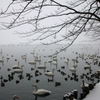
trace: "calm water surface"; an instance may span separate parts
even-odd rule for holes
[[[44,69],[37,69],[37,66],[41,64],[44,64],[44,62],[49,60],[51,58],[46,56],[49,55],[50,55],[55,52],[59,49],[59,46],[57,45],[46,46],[40,45],[35,45],[31,46],[0,46],[0,49],[2,49],[2,55],[0,52],[0,60],[4,55],[4,63],[0,63],[0,76],[2,75],[3,77],[2,82],[4,78],[8,80],[8,82],[5,82],[5,86],[4,87],[0,87],[0,100],[12,100],[13,95],[15,95],[16,94],[19,98],[19,100],[63,100],[63,96],[69,92],[74,91],[72,90],[77,89],[79,94],[82,91],[80,87],[82,83],[83,78],[82,80],[80,77],[82,74],[83,73],[87,73],[90,71],[88,70],[84,70],[84,67],[86,64],[86,60],[83,60],[86,59],[87,59],[87,61],[92,62],[91,67],[92,71],[93,69],[92,73],[94,73],[99,69],[98,64],[96,65],[94,65],[93,60],[89,59],[88,57],[89,53],[91,55],[96,53],[99,57],[99,45],[94,45],[96,46],[90,45],[73,45],[66,50],[57,55],[58,63],[57,65],[53,65],[52,63],[47,63],[46,66],[47,67],[45,71],[50,70],[48,71],[52,71],[53,67],[55,69],[54,73],[55,75],[53,81],[48,82],[48,79],[52,80],[52,77],[47,77],[49,76],[44,75]],[[20,60],[19,66],[24,65],[23,70],[23,74],[22,72],[23,79],[19,79],[19,77],[17,77],[21,74],[15,73],[14,75],[14,79],[10,81],[8,79],[8,74],[12,74],[10,73],[14,71],[12,68],[13,65],[17,64],[18,60],[19,62]],[[36,88],[31,86],[34,84],[37,84],[38,88],[46,89],[51,91],[51,95],[44,97],[35,97],[32,93],[35,89]],[[72,59],[76,59],[74,58],[78,57],[78,61],[80,61],[76,64],[78,64],[77,68],[76,75],[78,75],[78,81],[72,80],[69,79],[68,76],[73,77],[72,73],[73,72],[69,71],[69,68],[73,67],[73,63]],[[37,62],[36,65],[30,65],[29,62],[30,61],[34,60],[34,56],[37,52],[39,57],[40,55],[41,57],[41,62]],[[26,73],[30,73],[33,77],[29,80],[27,76],[26,78]],[[39,70],[40,74],[41,72],[42,74],[38,76],[35,76],[35,71],[38,70]],[[21,55],[24,55],[27,54],[27,58],[26,59],[22,59]],[[65,63],[64,62],[68,57],[69,59],[69,63],[68,65]],[[55,82],[59,82],[62,84],[59,86],[55,86]],[[83,54],[84,52],[84,58],[79,58],[79,54]],[[58,70],[62,71],[66,73],[66,75],[62,75],[60,71],[59,73]],[[85,82],[92,82],[85,78],[84,77]],[[6,59],[7,55],[7,53],[10,58],[9,60]],[[31,54],[31,53],[34,49],[35,50],[35,54]],[[17,84],[16,85],[16,80],[19,80],[19,83]],[[68,80],[66,82],[65,78],[68,78]],[[35,82],[38,78],[39,82]],[[12,70],[9,71],[7,70],[8,68]],[[65,68],[60,68],[63,66],[65,66]],[[34,68],[34,70],[31,70],[31,68]],[[98,79],[95,79],[95,83],[97,80]],[[16,59],[17,61],[15,61]]]

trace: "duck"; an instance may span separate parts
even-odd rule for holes
[[[22,73],[23,71],[22,67],[24,67],[24,65],[22,65],[20,69],[16,69],[15,68],[14,73]]]
[[[17,99],[15,98],[19,99],[17,95],[14,95],[13,98],[13,100]]]
[[[46,68],[46,63],[48,62],[44,62],[44,65],[40,65],[36,68],[42,69]]]
[[[54,70],[56,69],[52,69],[52,72],[45,72],[45,75],[50,76],[54,76]]]
[[[18,69],[19,67],[19,62],[18,60],[18,65],[15,65],[11,67],[14,69]]]
[[[34,90],[33,93],[34,95],[41,96],[50,95],[51,93],[51,91],[44,89],[38,89],[36,84],[31,86],[35,86],[36,88],[35,92]]]

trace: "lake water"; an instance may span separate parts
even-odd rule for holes
[[[0,100],[12,100],[13,95],[15,95],[16,94],[19,98],[19,100],[63,100],[63,96],[68,93],[76,89],[78,90],[78,97],[81,91],[82,91],[80,86],[81,86],[83,78],[82,80],[80,77],[84,72],[85,74],[89,73],[89,69],[85,70],[84,67],[86,65],[86,61],[91,62],[93,63],[91,65],[92,73],[87,76],[89,76],[93,73],[95,73],[99,68],[98,64],[94,64],[93,60],[88,58],[91,55],[96,54],[96,57],[99,56],[99,45],[77,45],[75,44],[70,47],[65,51],[62,52],[57,55],[58,63],[59,64],[55,65],[48,63],[48,60],[51,58],[47,56],[52,54],[59,49],[59,45],[49,45],[51,46],[35,45],[26,46],[16,45],[10,45],[0,46],[0,51],[2,48],[2,53],[0,53],[0,60],[4,55],[4,63],[0,63],[0,77],[2,74],[3,78],[1,81],[2,81],[7,78],[8,82],[4,82],[5,84],[5,86],[4,87],[0,87]],[[13,79],[9,81],[8,79],[8,75],[15,70],[11,67],[16,64],[17,64],[18,60],[20,62],[19,65],[24,65],[22,74],[23,78],[21,79],[20,80],[18,76],[21,74],[16,73],[15,72],[14,77]],[[36,88],[31,86],[36,83],[38,88],[46,89],[51,91],[51,93],[49,96],[43,97],[35,97],[32,93],[35,89]],[[52,71],[52,69],[56,69],[54,71],[55,77],[54,75],[53,81],[50,81],[48,83],[48,79],[51,80],[52,80],[52,77],[47,77],[49,76],[44,75],[44,69],[37,69],[37,66],[41,64],[43,65],[45,61],[47,62],[46,65],[46,70]],[[71,77],[73,77],[72,73],[73,72],[69,71],[69,68],[73,67],[73,63],[72,59],[76,59],[74,58],[78,57],[78,61],[76,71],[77,79],[79,80],[76,80],[68,78],[68,76]],[[34,56],[37,52],[39,57],[40,55],[41,57],[41,62],[37,62],[36,65],[30,65],[29,62],[30,61],[34,60]],[[30,78],[30,79],[25,75],[28,73],[30,73],[33,77]],[[84,59],[80,58],[79,59],[79,54],[83,54],[84,52]],[[22,59],[21,55],[24,55],[27,54],[27,58],[26,59]],[[55,86],[55,82],[59,82],[62,84],[58,86]],[[68,65],[64,62],[68,57],[69,61]],[[35,72],[36,70],[40,71],[38,72],[39,76],[35,76]],[[91,82],[91,81],[84,77],[85,82]],[[7,53],[10,58],[11,59],[6,60],[7,55]],[[34,49],[35,50],[35,54],[31,54],[31,53]],[[62,75],[61,72],[63,72],[67,75]],[[96,80],[98,79],[94,78],[94,82],[98,81]],[[20,83],[16,83],[16,80],[20,81],[18,82]],[[7,70],[8,68],[12,70],[9,71]],[[65,78],[69,79],[66,82]],[[31,70],[31,68],[34,68],[34,70]],[[36,80],[39,80],[39,82],[36,82]],[[63,66],[66,68],[61,68]],[[98,61],[99,63],[99,59],[98,57]],[[58,71],[59,69],[60,71],[60,72]]]

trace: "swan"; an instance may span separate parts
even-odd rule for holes
[[[37,55],[33,56],[37,59],[38,59],[38,53],[35,54]]]
[[[75,62],[74,60],[73,65],[74,69],[75,68],[79,65],[75,64]]]
[[[17,99],[15,98],[19,99],[17,95],[14,95],[13,98],[13,100]]]
[[[52,69],[52,72],[45,72],[45,75],[50,76],[54,76],[54,70],[56,69]]]
[[[57,61],[53,61],[53,65],[57,65]]]
[[[58,61],[57,56],[53,58],[53,61],[57,61],[57,59]]]
[[[49,61],[48,59],[49,64],[50,63],[52,62],[52,56]]]
[[[4,62],[4,55],[1,60],[0,58],[0,62]]]
[[[51,94],[51,91],[50,91],[43,89],[37,89],[37,85],[31,85],[36,87],[36,90],[32,92],[34,93],[32,94],[39,96],[43,96]]]
[[[43,69],[46,68],[46,63],[48,62],[44,62],[44,65],[39,65],[37,68]]]
[[[40,55],[38,60],[37,58],[36,61],[41,61],[41,57]]]
[[[6,59],[10,59],[10,57],[8,55],[8,53]]]
[[[76,69],[72,67],[73,68],[69,68],[70,71],[75,72],[76,72]]]
[[[29,64],[36,64],[36,59],[33,61],[29,61]]]
[[[2,55],[2,48],[0,52]]]
[[[12,69],[18,69],[19,67],[19,62],[18,60],[18,65],[11,66],[14,68]]]
[[[33,54],[35,53],[35,51],[34,49],[33,52],[30,53]]]
[[[63,61],[68,65],[69,61],[68,57],[67,60]]]
[[[15,68],[14,73],[22,73],[23,71],[22,67],[24,67],[24,65],[22,65],[20,69],[16,69]]]
[[[26,58],[27,54],[26,54],[22,56],[22,59],[26,59],[27,57]]]
[[[91,68],[91,63],[90,61],[89,65],[85,65],[84,68],[86,69],[87,68]]]

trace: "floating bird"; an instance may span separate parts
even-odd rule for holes
[[[18,69],[19,67],[19,62],[18,60],[18,65],[11,66],[14,68],[12,69]]]
[[[40,55],[38,59],[34,59],[37,61],[41,61],[41,57]]]
[[[8,53],[6,59],[10,59],[10,57],[8,55]]]
[[[68,69],[71,70],[69,71],[76,72],[76,69],[73,67]]]
[[[52,72],[45,72],[45,75],[50,76],[54,76],[54,70],[56,69],[52,69]]]
[[[50,91],[43,89],[37,89],[37,85],[31,85],[36,87],[36,90],[32,92],[34,93],[32,94],[39,96],[43,96],[51,94],[51,91]]]
[[[44,62],[44,65],[40,65],[36,68],[42,69],[46,68],[46,63],[48,62]]]
[[[19,99],[17,95],[14,95],[13,98],[13,100],[17,99],[15,98]]]
[[[34,61],[29,61],[29,64],[36,64],[36,57]]]
[[[24,67],[24,65],[22,65],[20,69],[16,69],[15,68],[14,73],[22,73],[23,71],[22,67]]]
[[[0,62],[4,62],[4,55],[1,60],[0,58]]]
[[[48,59],[49,64],[50,63],[52,62],[52,56],[49,61]]]

